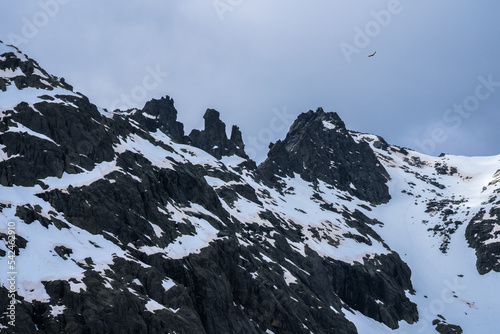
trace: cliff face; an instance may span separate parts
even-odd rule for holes
[[[495,178],[481,194],[483,179],[474,177],[452,157],[432,158],[390,145],[378,137],[349,131],[337,114],[316,110],[299,115],[285,138],[271,146],[267,160],[257,167],[245,153],[241,133],[234,125],[229,139],[218,111],[207,109],[204,128],[185,135],[171,97],[148,101],[142,110],[107,111],[97,107],[61,79],[49,75],[14,47],[0,46],[0,239],[8,240],[7,222],[16,224],[16,260],[18,264],[15,329],[9,326],[5,311],[10,300],[6,286],[0,287],[0,327],[22,333],[359,333],[369,323],[374,333],[383,333],[398,328],[403,332],[416,332],[424,325],[444,331],[458,328],[463,304],[450,304],[438,317],[438,312],[418,314],[417,303],[427,311],[426,301],[435,302],[447,273],[438,271],[428,277],[417,258],[444,260],[452,256],[461,257],[457,235],[463,233],[477,254],[477,268],[481,274],[498,270],[496,202],[477,199],[496,194]],[[478,162],[479,174],[487,176],[498,161]],[[477,197],[465,196],[466,190],[455,183],[477,186]],[[1,244],[0,263],[6,266],[9,248]],[[461,267],[449,275],[463,274]],[[1,272],[0,279],[5,284],[7,275]],[[469,214],[460,210],[470,204]],[[456,288],[457,301],[463,297]]]

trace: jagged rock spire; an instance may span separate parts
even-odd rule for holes
[[[248,157],[244,151],[244,146],[241,133],[237,126],[233,126],[229,140],[226,134],[226,124],[220,120],[220,114],[217,110],[211,109],[207,109],[204,116],[205,123],[204,130],[192,130],[187,139],[187,143],[200,148],[206,151],[219,159],[223,156],[229,156],[234,154],[247,159]]]

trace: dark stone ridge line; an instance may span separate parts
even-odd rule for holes
[[[271,211],[262,211],[257,221],[240,222],[222,206],[241,196],[258,206],[264,198],[260,190],[244,183],[217,191],[204,180],[206,175],[243,183],[241,174],[248,173],[264,187],[266,169],[250,164],[239,164],[238,169],[214,170],[207,166],[175,163],[173,169],[156,167],[140,153],[128,151],[118,153],[113,146],[133,133],[159,146],[149,133],[160,130],[178,142],[201,148],[217,158],[234,154],[246,159],[241,133],[234,125],[228,139],[218,111],[209,108],[205,114],[205,128],[185,135],[170,97],[149,101],[142,109],[105,117],[85,96],[64,96],[69,105],[57,103],[48,98],[32,107],[22,102],[0,121],[0,131],[6,131],[17,122],[55,141],[44,140],[26,133],[1,133],[0,140],[8,156],[21,155],[0,163],[0,181],[3,185],[46,186],[40,179],[65,173],[75,174],[94,168],[98,163],[115,160],[122,172],[115,171],[86,186],[46,190],[36,195],[58,211],[48,215],[38,206],[25,205],[16,207],[16,216],[29,224],[39,223],[46,228],[52,224],[59,229],[70,228],[67,224],[57,219],[55,214],[62,214],[68,222],[93,234],[99,234],[128,252],[133,258],[114,258],[110,268],[101,275],[90,257],[76,264],[85,270],[82,281],[88,289],[75,292],[69,288],[74,279],[42,282],[50,300],[46,302],[21,300],[19,307],[19,331],[23,333],[114,333],[159,333],[175,331],[179,333],[264,333],[268,328],[277,333],[323,333],[354,334],[356,329],[339,310],[352,308],[395,329],[401,319],[413,324],[418,318],[416,306],[406,297],[405,290],[412,292],[411,271],[396,253],[390,252],[352,264],[321,256],[305,245],[304,254],[293,249],[287,240],[304,241],[302,227]],[[270,168],[276,168],[278,175],[290,175],[296,171],[294,163],[303,162],[307,168],[297,173],[309,181],[321,180],[375,203],[384,202],[386,174],[369,153],[367,144],[356,144],[337,114],[320,111],[300,114],[284,141],[274,145],[269,156],[291,158],[269,163]],[[183,209],[197,203],[211,214],[191,213],[191,217],[202,218],[218,231],[218,238],[204,248],[181,259],[174,259],[140,251],[140,247],[166,247],[180,236],[195,236],[196,228],[189,219],[176,220],[171,212],[157,210],[170,204]],[[368,236],[381,241],[373,230],[362,223],[374,224],[355,212],[348,223],[362,234],[359,242],[370,242]],[[55,245],[54,255],[71,262],[75,245]],[[166,308],[152,312],[145,309],[147,301],[155,301]],[[51,306],[65,305],[63,314],[51,316]],[[289,284],[284,280],[285,267],[298,281]],[[167,291],[161,285],[167,277],[176,284]],[[345,162],[347,167],[337,174],[328,169],[332,162],[339,170]],[[326,144],[333,144],[333,152],[319,149]],[[323,121],[329,121],[335,128],[324,130]],[[273,175],[267,175],[272,185],[280,186]],[[0,300],[6,300],[7,289],[1,288]],[[151,224],[157,225],[164,231],[158,236]],[[328,165],[322,164],[316,155],[328,159]],[[306,143],[310,139],[316,140],[316,148]],[[367,186],[363,186],[363,178],[372,179]],[[141,261],[151,267],[145,268],[133,259]],[[20,249],[30,245],[20,240]],[[263,261],[263,255],[267,256],[272,262]],[[174,150],[163,143],[163,149]],[[0,313],[7,311],[0,304]],[[0,318],[0,323],[5,324],[6,318]]]

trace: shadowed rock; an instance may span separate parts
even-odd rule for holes
[[[204,150],[219,159],[223,156],[227,156],[236,155],[244,158],[248,158],[244,150],[244,146],[241,132],[237,126],[233,126],[230,139],[227,138],[226,131],[226,127],[225,123],[221,121],[219,112],[213,109],[207,109],[207,110],[204,116],[205,123],[204,130],[192,130],[187,139],[187,143]]]
[[[389,177],[387,173],[377,159],[367,143],[363,142],[356,142],[351,136],[339,116],[335,113],[326,113],[320,108],[315,112],[311,111],[301,114],[292,125],[285,139],[279,141],[272,145],[267,158],[259,167],[262,173],[273,182],[279,176],[287,176],[292,177],[297,174],[307,181],[321,180],[342,190],[348,191],[361,199],[374,203],[383,203],[388,201],[390,197],[386,183]]]
[[[148,131],[153,132],[159,130],[170,136],[174,140],[181,143],[184,133],[183,124],[177,121],[177,111],[174,106],[174,100],[167,96],[160,99],[153,99],[147,102],[142,110],[138,110],[130,117],[135,120],[144,128]]]

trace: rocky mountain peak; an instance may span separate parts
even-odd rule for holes
[[[320,109],[300,114],[283,140],[271,145],[267,160],[258,167],[245,154],[241,131],[234,125],[229,136],[217,110],[207,109],[204,128],[185,135],[171,97],[148,101],[142,110],[110,111],[95,106],[83,94],[73,92],[59,79],[46,73],[37,64],[14,48],[0,43],[0,75],[5,88],[0,90],[0,240],[0,262],[5,266],[15,253],[17,263],[30,270],[27,276],[19,271],[16,294],[12,294],[8,270],[0,272],[0,332],[10,332],[10,305],[16,305],[16,333],[279,333],[431,333],[497,333],[500,323],[496,314],[500,294],[497,283],[500,266],[500,157],[430,156],[386,143],[380,136],[348,130],[338,114]],[[15,241],[10,235],[15,224]]]
[[[28,87],[51,90],[55,88],[62,88],[71,91],[73,90],[72,86],[66,83],[64,79],[49,74],[34,60],[28,57],[17,48],[11,45],[6,45],[0,40],[0,91],[6,91],[8,86],[15,85],[17,89],[22,89]]]
[[[390,197],[386,183],[388,175],[368,145],[363,142],[356,142],[346,128],[344,123],[335,112],[324,112],[323,108],[318,108],[315,112],[311,110],[300,115],[292,125],[285,139],[272,145],[267,158],[258,168],[272,181],[278,176],[287,176],[292,177],[297,174],[307,181],[321,180],[342,190],[346,190],[364,200],[374,203],[380,203],[388,201]]]
[[[131,117],[149,131],[152,132],[159,130],[169,135],[173,139],[178,142],[181,142],[184,135],[183,123],[177,121],[177,111],[174,106],[174,100],[168,96],[157,99],[152,99],[146,103],[142,110],[137,110]]]
[[[48,74],[37,62],[20,52],[17,48],[0,43],[0,125],[0,154],[5,158],[0,160],[0,184],[8,186],[17,185],[30,186],[37,184],[46,187],[40,179],[51,176],[60,177],[65,173],[76,174],[93,168],[95,164],[107,160],[111,160],[114,154],[113,147],[113,137],[105,124],[105,118],[95,105],[91,104],[87,98],[79,93],[74,93],[71,86],[65,83],[64,79]]]
[[[234,125],[232,127],[230,138],[229,140],[234,144],[239,153],[237,154],[245,158],[246,154],[243,149],[244,147],[243,139],[242,138],[242,134],[238,126]]]
[[[226,126],[224,122],[220,120],[220,113],[214,109],[207,109],[203,117],[205,121],[204,130],[192,130],[185,142],[202,149],[219,159],[223,156],[229,156],[234,154],[244,158],[248,158],[244,150],[244,146],[241,133],[237,126],[233,126],[229,140],[226,134]]]
[[[336,112],[326,112],[320,107],[315,111],[309,110],[308,112],[300,114],[296,120],[292,125],[290,129],[290,132],[306,127],[307,128],[321,128],[321,126],[328,129],[337,129],[337,131],[347,131],[345,124],[340,117]]]
[[[217,110],[211,109],[207,109],[203,117],[205,121],[204,130],[206,135],[216,140],[222,141],[227,139],[225,132],[226,124],[220,120],[220,114]]]

